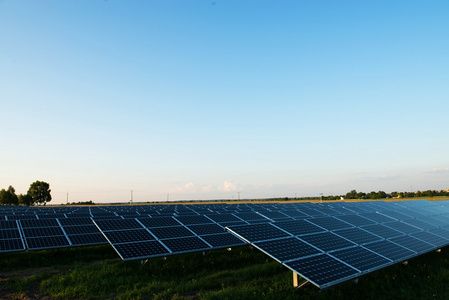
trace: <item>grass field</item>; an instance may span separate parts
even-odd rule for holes
[[[144,266],[140,261],[122,262],[108,244],[103,246],[0,254],[0,299],[197,299],[392,299],[449,299],[449,246],[439,253],[433,252],[410,260],[407,265],[399,264],[360,278],[358,283],[348,282],[322,292],[310,283],[297,290],[292,287],[292,272],[259,251],[246,246],[235,248],[231,251],[223,250],[215,250],[206,254],[196,253],[149,260]]]

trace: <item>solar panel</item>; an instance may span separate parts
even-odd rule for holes
[[[363,244],[376,241],[381,240],[381,238],[362,229],[358,228],[349,228],[345,229],[341,229],[332,232],[348,240],[360,245]]]
[[[23,233],[26,238],[31,237],[50,236],[58,236],[56,235],[64,236],[64,233],[60,227],[43,227],[41,228],[23,228]]]
[[[313,233],[316,233],[325,231],[325,229],[304,220],[293,220],[295,221],[291,221],[277,222],[273,223],[273,226],[277,227],[291,234],[296,236],[301,235]]]
[[[58,248],[67,247],[71,245],[65,236],[41,236],[39,237],[34,237],[26,238],[26,242],[28,250],[38,250],[43,249]]]
[[[420,232],[409,235],[411,236],[428,243],[436,247],[438,247],[445,246],[449,244],[449,236],[445,237],[442,237],[438,235],[431,233],[432,232],[422,231],[424,232]]]
[[[336,216],[336,218],[341,220],[354,226],[360,226],[376,224],[377,223],[373,221],[358,215],[352,215],[346,215]]]
[[[177,220],[172,217],[156,217],[154,218],[138,218],[137,220],[145,227],[149,228],[156,227],[160,227],[177,226],[181,225]]]
[[[374,225],[369,225],[361,227],[362,229],[385,239],[386,239],[403,235],[405,234],[386,226],[380,224],[376,224]]]
[[[408,219],[411,217],[408,215],[406,215],[397,211],[382,211],[379,213],[395,219],[397,220],[401,220]]]
[[[21,239],[21,237],[20,233],[18,229],[1,229],[0,232],[0,240],[13,239]]]
[[[25,250],[25,247],[23,243],[22,239],[0,239],[0,253],[3,252],[8,252],[21,251]]]
[[[16,207],[0,208],[0,252],[43,249],[98,244],[109,242],[123,260],[141,259],[242,245],[248,242],[321,288],[327,287],[449,244],[449,202],[410,201],[402,202],[371,201],[356,203],[337,202],[316,204],[310,203],[258,203],[182,205],[118,206],[63,208],[32,207],[28,208]]]
[[[410,234],[422,231],[422,230],[418,228],[407,224],[401,221],[397,222],[393,222],[387,223],[382,224],[384,225],[391,228],[406,234]]]
[[[37,250],[46,249],[67,247],[71,245],[60,225],[56,219],[39,219],[34,220],[20,220],[20,224],[23,232],[26,246],[29,250]]]
[[[302,257],[304,257],[321,253],[321,251],[314,247],[294,237],[289,237],[287,238],[253,243],[259,249],[269,255],[276,258],[278,261],[283,262]]]
[[[220,233],[224,233],[225,231],[225,229],[219,225],[217,224],[204,224],[200,225],[191,225],[186,227],[195,233],[195,234],[199,235],[203,235]]]
[[[430,224],[422,221],[418,219],[408,219],[401,221],[406,224],[411,225],[418,228],[422,230],[427,230],[437,228],[437,226],[433,225]]]
[[[402,237],[391,238],[390,241],[400,245],[413,251],[414,251],[419,254],[433,250],[436,247],[432,245],[423,241],[417,239],[410,236],[400,236]]]
[[[411,257],[415,256],[415,252],[393,243],[386,240],[380,241],[364,245],[362,246],[372,251],[393,261],[404,261]]]
[[[442,238],[444,239],[442,240],[449,240],[449,230],[448,230],[441,228],[436,228],[434,229],[428,230],[428,232],[436,235]]]
[[[68,235],[68,237],[71,242],[72,246],[78,246],[95,245],[104,244],[108,243],[104,236],[100,233],[91,233],[87,234],[84,234]]]
[[[11,221],[4,220],[0,220],[0,253],[19,251],[25,250],[25,246],[23,242],[21,233],[20,232],[19,225],[17,221],[9,220]]]
[[[99,229],[93,224],[88,224],[90,225],[67,226],[63,226],[64,231],[69,235],[84,234],[100,233]]]
[[[259,214],[255,212],[244,212],[240,213],[235,213],[234,215],[243,220],[248,222],[255,221],[270,221],[270,220]]]
[[[305,219],[310,217],[310,216],[297,210],[286,210],[288,211],[283,211],[283,213],[295,219]]]
[[[204,235],[200,237],[207,242],[210,245],[215,248],[229,247],[238,246],[246,244],[246,242],[245,242],[234,235],[228,232],[225,233],[208,235]]]
[[[348,248],[332,252],[330,255],[363,272],[380,268],[390,263],[392,261],[375,253],[359,246],[355,246],[357,247]]]
[[[174,218],[178,220],[178,221],[185,225],[203,224],[214,223],[213,221],[206,217],[201,215],[196,215],[198,216],[178,216]]]
[[[113,244],[133,242],[144,241],[155,240],[154,236],[151,235],[147,230],[142,228],[143,229],[118,230],[120,231],[105,231],[104,234],[108,241]]]
[[[129,243],[117,244],[113,244],[113,247],[123,260],[148,259],[146,258],[162,256],[170,254],[170,251],[163,245],[158,241],[152,240],[154,241],[149,241]]]
[[[241,222],[243,221],[239,218],[238,218],[232,214],[218,214],[216,215],[208,215],[208,219],[209,218],[215,222],[220,224],[224,223]]]
[[[76,226],[92,224],[93,226],[93,222],[92,219],[82,217],[84,218],[72,218],[58,219],[60,224],[64,227],[65,226]]]
[[[175,238],[191,236],[194,236],[194,233],[187,229],[186,227],[182,226],[175,226],[171,227],[151,228],[149,229],[153,235],[159,239]]]
[[[378,223],[382,223],[395,221],[396,220],[392,218],[384,215],[382,214],[377,213],[373,212],[375,213],[363,213],[359,215],[361,216],[368,219]]]
[[[179,253],[197,251],[210,250],[211,246],[206,243],[198,237],[194,236],[195,237],[188,237],[162,240],[162,244],[163,243],[173,252],[177,252]]]
[[[245,240],[253,242],[278,238],[287,237],[289,236],[289,234],[275,227],[270,224],[264,223],[256,224],[236,226],[228,227],[229,230],[239,236]]]
[[[353,278],[361,272],[326,254],[315,255],[314,256],[308,257],[288,262],[285,265],[295,272],[298,273],[307,280],[313,283],[319,287],[324,288]]]
[[[103,231],[117,230],[136,229],[142,228],[142,225],[139,223],[134,219],[122,219],[118,220],[95,220],[95,224]]]
[[[327,230],[333,230],[347,228],[353,227],[353,225],[337,219],[333,217],[322,217],[324,218],[320,218],[308,219],[307,221],[319,226]]]
[[[331,232],[323,232],[319,233],[301,236],[300,238],[306,242],[312,245],[325,252],[340,249],[354,246],[355,244]]]

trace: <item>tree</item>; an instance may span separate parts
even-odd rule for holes
[[[356,190],[352,190],[346,194],[346,198],[349,199],[356,199],[357,197],[357,192]]]
[[[28,196],[31,197],[31,204],[35,205],[35,204],[39,205],[42,204],[44,205],[52,199],[50,193],[51,191],[48,183],[41,181],[36,181],[31,184],[27,193]]]
[[[24,194],[19,194],[18,197],[18,201],[19,205],[29,206],[32,205],[32,200],[31,196],[27,194],[23,195]]]
[[[7,205],[18,205],[18,198],[16,194],[15,193],[15,189],[11,186],[9,186],[8,190],[2,189],[0,192],[0,204]]]

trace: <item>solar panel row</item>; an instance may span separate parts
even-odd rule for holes
[[[398,207],[387,204],[375,203],[376,212],[368,212],[369,204],[361,203],[359,213],[323,217],[319,216],[294,221],[280,222],[274,222],[267,224],[253,224],[237,226],[229,226],[228,229],[320,288],[325,288],[427,252],[449,245],[449,228],[448,223],[443,221],[448,215],[447,207],[440,209],[434,209],[436,204],[429,202],[420,202],[418,206],[411,207],[420,207],[419,211],[412,211],[407,205]],[[420,213],[422,205],[428,208],[425,216]],[[428,216],[432,216],[433,224],[427,221]]]
[[[148,205],[81,207],[0,207],[0,252],[46,249],[51,248],[110,243],[123,260],[140,259],[182,253],[230,247],[250,243],[322,289],[449,244],[449,201],[431,202],[424,200],[419,201],[387,202],[383,201],[351,203],[340,202],[314,204],[310,203],[216,204],[182,205]]]

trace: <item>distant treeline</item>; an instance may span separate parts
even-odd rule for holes
[[[429,198],[439,196],[449,196],[449,189],[447,190],[431,190],[412,192],[395,192],[387,193],[383,191],[377,191],[379,192],[372,191],[368,193],[360,192],[353,190],[343,195],[335,195],[316,197],[300,197],[294,198],[288,197],[274,198],[262,199],[268,201],[278,201],[301,200],[307,201],[316,200],[331,200],[352,199],[373,200],[377,199],[400,198],[420,198],[425,197]]]
[[[95,205],[95,204],[91,199],[90,201],[86,201],[82,202],[82,201],[77,202],[67,203],[67,205]]]
[[[22,194],[16,195],[14,187],[9,186],[7,190],[4,189],[0,190],[0,205],[22,205],[26,206],[39,205],[44,205],[51,200],[50,187],[48,183],[41,181],[34,181],[30,186],[26,194]]]

